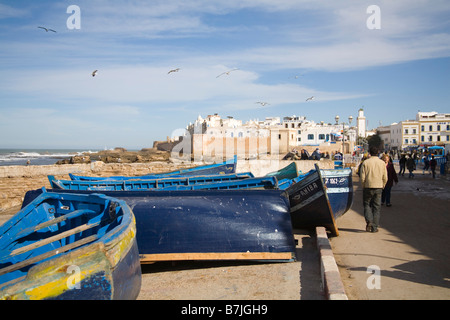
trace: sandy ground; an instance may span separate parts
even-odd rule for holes
[[[338,220],[340,236],[330,239],[334,255],[340,270],[341,276],[349,299],[372,300],[382,299],[391,300],[403,299],[407,300],[450,299],[450,252],[449,248],[450,238],[450,179],[444,176],[433,180],[429,174],[422,175],[422,170],[417,170],[414,180],[406,176],[399,177],[399,182],[392,190],[392,207],[382,207],[379,233],[365,233],[365,221],[363,216],[362,193],[359,182],[355,181],[355,199],[351,210]]]
[[[316,246],[315,235],[305,230],[295,230],[295,238],[299,241],[296,249],[297,261],[284,263],[230,262],[221,261],[211,262],[201,261],[156,263],[152,265],[143,265],[142,288],[138,300],[152,300],[156,299],[171,300],[303,300],[324,300],[325,296],[322,293],[318,252]]]

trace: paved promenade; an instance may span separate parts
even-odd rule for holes
[[[337,221],[341,236],[331,239],[331,246],[340,271],[345,290],[349,299],[367,300],[384,299],[390,300],[405,299],[433,300],[438,299],[450,300],[450,252],[449,248],[450,238],[450,177],[440,176],[433,180],[430,174],[422,174],[422,170],[416,170],[414,179],[408,179],[407,174],[399,178],[399,183],[392,188],[392,207],[382,207],[379,233],[366,233],[362,202],[362,189],[357,177],[355,177],[355,199],[351,210]]]

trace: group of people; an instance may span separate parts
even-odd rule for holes
[[[312,154],[310,155],[308,151],[306,149],[302,149],[300,153],[300,155],[294,147],[294,149],[285,155],[282,160],[316,160],[325,159],[342,160],[343,158],[343,154],[338,151],[337,151],[330,156],[329,152],[325,152],[325,153],[320,152],[319,148],[316,148]]]
[[[405,176],[404,175],[405,171],[405,167],[409,172],[409,178],[414,178],[414,173],[413,173],[416,169],[416,163],[414,158],[412,154],[407,156],[403,154],[399,160],[399,164],[400,168],[399,175]],[[436,176],[436,172],[437,162],[434,155],[431,156],[431,160],[426,154],[423,158],[424,163],[423,172],[424,173],[430,169],[432,173],[432,177],[435,178]]]
[[[391,201],[391,189],[394,183],[398,183],[398,177],[393,165],[391,158],[387,153],[378,158],[379,151],[377,147],[372,146],[368,155],[363,158],[358,170],[358,172],[363,189],[363,198],[364,214],[366,222],[366,232],[377,232],[379,227],[381,205],[392,206]],[[399,159],[400,168],[399,175],[403,176],[406,168],[409,172],[409,178],[414,178],[414,170],[416,170],[416,163],[412,154],[408,156],[404,155]],[[430,168],[434,179],[437,162],[433,154],[429,162],[424,160],[424,171]]]

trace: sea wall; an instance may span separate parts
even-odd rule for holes
[[[167,161],[143,163],[106,163],[99,161],[87,164],[48,165],[38,166],[0,166],[0,213],[13,207],[20,206],[27,191],[44,187],[50,189],[50,185],[47,176],[52,174],[58,179],[69,179],[68,173],[92,176],[108,176],[115,175],[134,176],[155,173],[167,172],[191,167],[204,164],[205,163],[199,163]],[[288,165],[291,161],[275,160],[239,160],[237,164],[237,172],[251,172],[256,176],[262,176],[266,174],[280,169]],[[314,168],[315,163],[319,164],[319,167],[323,169],[332,169],[334,165],[332,161],[326,160],[319,161],[296,161],[298,170],[306,172]]]

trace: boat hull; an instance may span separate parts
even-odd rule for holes
[[[200,176],[198,175],[216,175],[231,174],[236,172],[237,159],[236,157],[232,160],[228,160],[222,163],[216,164],[206,165],[185,169],[175,171],[156,174],[143,175],[139,176],[121,176],[99,177],[84,176],[69,174],[71,180],[93,181],[104,180],[115,180],[150,179],[155,179],[173,177]]]
[[[278,181],[285,179],[293,179],[298,177],[299,173],[296,162],[293,162],[278,171],[267,173],[266,176],[271,176],[276,177]]]
[[[353,203],[353,197],[354,195],[353,190],[352,171],[349,167],[345,169],[321,169],[320,171],[325,183],[327,193],[330,203],[335,219],[339,218],[348,211],[351,207]]]
[[[105,191],[104,194],[123,200],[132,208],[136,221],[137,233],[136,237],[140,255],[141,263],[158,261],[181,260],[252,260],[275,261],[292,261],[295,257],[295,244],[289,211],[289,204],[286,192],[279,190],[198,190],[194,191],[138,191]],[[24,203],[35,197],[38,190],[27,192]],[[72,193],[72,190],[62,190],[59,192]],[[92,191],[76,191],[83,193],[92,193]]]
[[[52,176],[48,176],[51,186],[56,189],[67,190],[83,190],[103,192],[104,191],[156,191],[179,190],[202,190],[206,189],[210,190],[221,189],[250,189],[259,188],[276,189],[278,184],[277,178],[272,177],[253,178],[251,174],[232,174],[234,175],[212,176],[194,176],[190,178],[183,177],[177,178],[169,178],[150,180],[112,180],[90,181],[57,180]]]
[[[2,236],[0,255],[0,298],[5,299],[35,300],[98,299],[137,299],[141,286],[141,272],[137,247],[135,219],[130,209],[125,202],[100,195],[61,195],[57,193],[50,193],[39,190],[36,198],[23,208],[0,228]],[[86,215],[75,216],[85,209]],[[109,201],[102,203],[101,199]]]
[[[300,180],[287,188],[286,190],[289,196],[291,220],[294,228],[311,228],[319,226],[323,226],[331,232],[335,236],[339,236],[338,228],[335,219],[320,171],[316,164],[316,170],[311,171]]]
[[[81,190],[102,191],[141,191],[157,189],[160,190],[166,189],[175,190],[185,187],[189,187],[195,185],[209,184],[227,182],[240,181],[246,179],[253,178],[252,173],[241,173],[237,174],[231,174],[211,175],[201,176],[179,177],[174,177],[154,179],[112,180],[99,180],[95,181],[79,180],[69,180],[57,179],[53,176],[49,175],[48,178],[51,186],[55,189]]]

